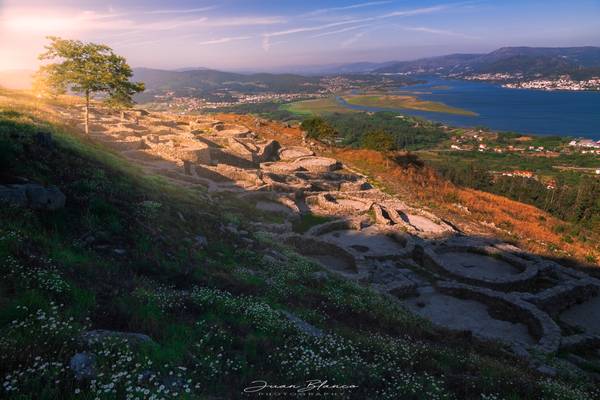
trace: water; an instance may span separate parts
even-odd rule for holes
[[[575,92],[571,91],[546,91],[515,89],[508,89],[491,83],[426,78],[428,83],[397,88],[398,94],[413,92],[419,99],[441,102],[451,106],[475,112],[479,116],[468,116],[404,109],[390,109],[352,105],[338,98],[338,102],[349,108],[367,111],[398,111],[404,114],[421,117],[453,126],[465,127],[484,126],[494,130],[545,135],[554,135],[584,137],[600,140],[600,91]]]

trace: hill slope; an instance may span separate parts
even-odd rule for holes
[[[600,47],[537,48],[525,47],[504,47],[487,54],[455,54],[412,61],[400,62],[373,71],[379,73],[431,73],[454,74],[499,73],[519,73],[526,77],[554,77],[564,74],[578,74],[587,77],[597,76],[600,72]]]
[[[144,68],[134,68],[134,79],[145,82],[146,88],[146,93],[139,95],[140,102],[149,99],[153,94],[168,91],[173,91],[179,96],[199,96],[213,98],[216,92],[221,92],[219,96],[230,96],[231,92],[249,93],[270,91],[279,93],[296,92],[315,92],[319,86],[319,79],[290,74],[273,74],[261,73],[248,75],[207,69],[178,71],[172,71]]]
[[[132,163],[93,136],[83,137],[76,125],[64,124],[63,115],[74,117],[79,111],[79,105],[51,104],[33,108],[31,97],[4,91],[0,106],[1,185],[32,183],[55,185],[67,196],[65,206],[54,211],[17,207],[2,207],[0,234],[0,375],[3,379],[2,397],[60,399],[95,398],[125,398],[129,392],[135,398],[246,398],[241,390],[257,379],[280,384],[303,384],[307,377],[344,385],[342,398],[423,399],[533,398],[590,399],[597,395],[587,378],[559,369],[559,378],[544,377],[499,346],[441,330],[412,315],[388,297],[324,271],[319,266],[273,240],[249,233],[252,214],[245,213],[244,204],[224,197],[212,202],[204,190],[177,184]],[[117,117],[104,111],[94,114],[110,123]],[[174,128],[173,121],[158,121],[163,127]]]

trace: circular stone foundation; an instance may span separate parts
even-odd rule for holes
[[[295,212],[287,206],[283,204],[277,202],[269,201],[258,201],[256,204],[256,209],[263,211],[282,214],[289,215],[293,214]]]
[[[298,252],[304,256],[314,260],[318,262],[328,269],[339,272],[348,273],[357,273],[357,266],[354,258],[352,254],[337,245],[312,238],[298,235],[291,235],[284,238],[284,242],[296,248]]]
[[[580,329],[587,334],[596,335],[600,335],[600,294],[579,304],[576,304],[559,314],[559,320]]]
[[[382,258],[389,257],[396,257],[407,253],[407,240],[403,241],[395,237],[389,230],[373,225],[362,229],[353,229],[335,230],[324,234],[319,237],[322,239],[335,244],[348,250],[366,257]]]
[[[298,168],[311,172],[315,172],[319,173],[335,171],[341,168],[341,163],[335,159],[331,158],[310,156],[308,157],[301,157],[294,160],[291,164]]]
[[[461,271],[462,275],[479,279],[492,279],[509,277],[520,273],[521,271],[513,265],[499,258],[493,257],[483,254],[473,252],[457,251],[451,251],[443,254],[446,262],[452,265],[457,271]]]
[[[284,147],[279,150],[279,156],[281,160],[288,161],[296,159],[301,157],[312,156],[314,155],[314,152],[306,148],[302,147]]]
[[[459,283],[447,282],[442,282],[437,284],[437,290],[443,294],[461,299],[474,300],[487,305],[491,313],[498,318],[506,321],[523,323],[527,326],[529,334],[536,340],[535,350],[545,353],[553,353],[557,351],[559,347],[561,339],[561,331],[559,327],[548,314],[540,310],[534,305],[512,294],[499,292],[494,290],[467,285]]]
[[[311,196],[306,198],[306,202],[309,207],[323,210],[327,214],[344,216],[360,214],[368,211],[372,205],[372,201],[362,199],[349,196],[331,193],[323,193],[316,196]]]
[[[530,334],[526,324],[499,319],[490,314],[488,307],[485,303],[476,300],[461,298],[439,292],[432,287],[425,287],[418,290],[418,296],[406,299],[403,303],[409,310],[437,324],[453,330],[466,330],[481,338],[497,340],[510,344],[518,344],[525,347],[535,345],[538,341]]]
[[[509,291],[527,289],[538,276],[539,269],[536,264],[489,246],[474,247],[470,246],[448,246],[435,249],[418,247],[413,255],[416,261],[425,267],[464,283],[474,284],[495,289]]]

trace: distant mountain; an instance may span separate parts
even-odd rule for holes
[[[144,82],[147,91],[138,96],[140,101],[146,100],[158,92],[173,91],[179,96],[190,96],[210,98],[217,97],[221,100],[230,97],[232,92],[249,93],[271,91],[280,93],[293,92],[314,92],[319,86],[319,78],[290,74],[273,74],[267,73],[243,74],[206,69],[195,70],[173,71],[144,68],[134,68],[134,80]]]
[[[393,63],[375,70],[372,72],[381,73],[422,73],[449,72],[458,68],[462,68],[482,56],[479,54],[452,54],[448,55],[426,58],[410,61],[404,61]]]
[[[274,73],[292,73],[306,76],[348,74],[360,74],[369,73],[373,71],[396,63],[396,61],[390,61],[386,62],[364,62],[342,63],[319,65],[303,65],[278,67],[271,70]]]
[[[600,47],[537,48],[527,47],[504,47],[487,54],[455,54],[409,61],[399,62],[374,70],[377,73],[435,73],[461,75],[488,73],[500,73],[519,74],[525,77],[554,77],[566,74],[576,75],[581,79],[600,75]]]
[[[181,68],[173,69],[173,71],[182,72],[192,71],[197,70],[206,70],[210,68],[200,67],[183,67]]]
[[[32,70],[21,69],[19,70],[10,70],[0,71],[0,86],[10,89],[29,89],[32,83],[34,71]]]

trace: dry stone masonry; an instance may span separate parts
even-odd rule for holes
[[[92,134],[94,138],[128,157],[144,168],[186,187],[197,188],[213,197],[225,195],[237,196],[260,214],[274,217],[269,221],[256,222],[255,229],[271,234],[322,265],[326,270],[386,294],[413,312],[449,329],[471,332],[477,339],[503,342],[518,354],[551,353],[597,347],[600,343],[600,282],[582,273],[541,258],[526,254],[514,246],[489,239],[465,236],[429,210],[413,207],[371,186],[367,178],[347,168],[335,159],[317,156],[312,149],[304,146],[281,146],[277,141],[263,139],[246,126],[227,123],[208,116],[181,117],[143,112],[129,113],[127,124],[109,112],[98,110]],[[329,218],[302,233],[293,232],[294,222],[310,214]],[[19,197],[9,188],[0,188],[4,197]]]

